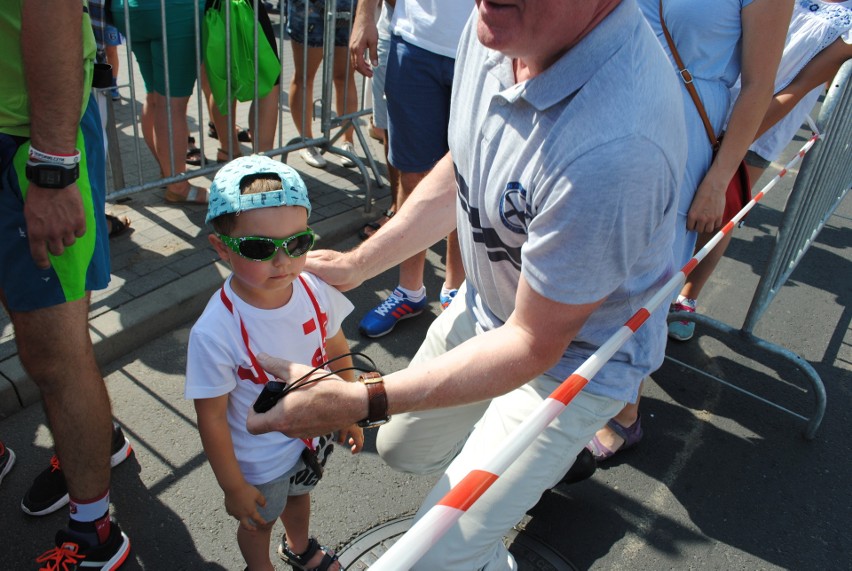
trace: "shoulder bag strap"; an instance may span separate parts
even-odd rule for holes
[[[696,88],[695,88],[691,74],[684,64],[677,50],[672,37],[666,25],[663,13],[663,0],[659,1],[659,15],[662,29],[671,52],[678,68],[678,73],[683,81],[685,86],[691,97],[701,118],[712,147],[716,149],[719,143]]]

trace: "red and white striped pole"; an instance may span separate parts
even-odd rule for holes
[[[472,470],[417,522],[371,567],[371,571],[398,571],[410,569],[479,498],[532,443],[535,439],[566,407],[588,382],[647,319],[654,310],[671,300],[675,292],[679,291],[691,271],[777,183],[792,168],[799,162],[815,143],[820,135],[814,135],[800,150],[795,157],[676,274],[638,311],[611,337],[537,407],[508,437],[503,447],[499,449],[480,467]]]

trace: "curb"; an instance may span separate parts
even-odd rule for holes
[[[164,286],[90,319],[89,328],[97,362],[102,367],[198,316],[215,290],[220,287],[229,270],[223,262],[213,262]],[[32,380],[28,378],[16,353],[0,361],[0,419],[5,418],[41,400],[40,391]],[[318,235],[318,244],[324,248],[333,248],[351,235],[390,205],[390,197],[376,201],[368,215],[360,207],[320,221],[312,227]]]

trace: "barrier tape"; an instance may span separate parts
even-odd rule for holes
[[[803,158],[820,136],[815,134],[800,150],[793,159],[700,250],[639,310],[593,354],[552,392],[508,437],[505,445],[480,467],[472,470],[420,519],[370,567],[371,571],[397,571],[410,569],[479,498],[491,486],[534,440],[566,407],[622,345],[642,326],[654,310],[671,300],[675,291],[679,291],[691,271],[777,183],[792,168]]]

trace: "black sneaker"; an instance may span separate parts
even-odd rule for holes
[[[66,530],[61,530],[57,532],[55,540],[56,546],[42,554],[35,561],[41,565],[38,570],[43,571],[89,569],[99,569],[105,571],[112,571],[118,569],[126,560],[130,551],[130,543],[128,538],[121,530],[117,523],[112,519],[110,529],[110,535],[105,543],[91,547],[80,544],[74,536]]]
[[[15,462],[15,455],[13,451],[5,446],[1,441],[0,444],[0,483],[13,467]]]
[[[38,475],[22,500],[21,507],[25,513],[35,516],[43,516],[54,512],[68,504],[69,500],[67,485],[58,459],[55,454],[51,459],[50,466]],[[132,452],[132,447],[119,426],[115,425],[113,432],[110,463],[111,467],[115,467],[129,457]]]

